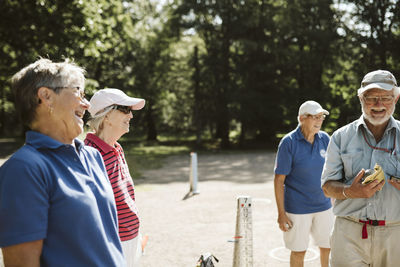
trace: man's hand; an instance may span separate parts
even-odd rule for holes
[[[354,179],[351,185],[347,188],[345,192],[348,197],[351,198],[369,198],[373,196],[377,191],[381,190],[385,183],[385,181],[380,182],[376,180],[364,185],[361,180],[366,170],[362,169],[357,175]],[[398,188],[400,191],[400,184],[398,184]]]
[[[392,178],[394,179],[389,179],[388,182],[397,189],[400,190],[400,180],[398,179]]]
[[[283,232],[287,232],[288,231],[292,228],[293,224],[291,220],[290,220],[286,214],[285,212],[284,214],[280,214],[277,221],[279,225],[279,227]]]

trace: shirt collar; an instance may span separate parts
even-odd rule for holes
[[[107,143],[96,135],[92,133],[88,133],[86,137],[86,139],[96,144],[98,147],[100,149],[105,153],[116,150],[115,149],[115,148]]]
[[[84,146],[84,142],[76,138],[74,140],[76,149],[80,152],[83,148]]]
[[[72,145],[65,144],[58,141],[48,136],[38,132],[30,130],[32,131],[26,131],[26,143],[32,146],[37,149],[41,149],[45,148],[50,149],[57,149],[61,147],[72,146]],[[79,152],[83,147],[83,142],[75,137],[74,142],[75,146]]]
[[[389,119],[389,122],[385,130],[385,133],[388,133],[391,129],[395,129],[396,132],[400,132],[400,130],[399,125],[398,125],[392,115]],[[361,117],[357,120],[356,125],[357,129],[359,130],[362,125],[365,128],[363,129],[369,130],[365,121],[365,119],[363,115],[361,115]]]
[[[398,132],[400,131],[399,125],[396,122],[396,121],[393,117],[392,115],[389,120],[389,121],[386,131],[388,131],[392,129],[396,129],[394,130]]]
[[[300,125],[298,125],[295,131],[295,135],[294,135],[296,139],[300,140],[303,139],[307,141],[304,136],[302,132],[301,133],[301,129]],[[315,134],[315,138],[319,138],[318,139],[322,138],[321,136],[322,134],[319,130],[319,132]]]

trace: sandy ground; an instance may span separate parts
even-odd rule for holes
[[[190,188],[189,177],[190,156],[174,156],[168,158],[162,169],[148,171],[144,173],[145,179],[136,181],[136,197],[142,223],[141,228],[143,233],[150,237],[142,261],[142,266],[147,267],[173,266],[180,267],[196,266],[196,262],[202,253],[210,252],[220,260],[215,266],[232,266],[233,262],[234,240],[236,226],[237,204],[237,196],[250,196],[252,200],[253,256],[253,267],[266,266],[276,267],[283,266],[289,266],[289,251],[283,248],[282,234],[276,223],[277,213],[274,199],[273,184],[273,167],[275,154],[268,152],[259,152],[255,153],[231,154],[198,154],[199,194],[183,200]],[[318,249],[311,245],[306,257],[305,267],[319,266]]]
[[[283,248],[282,234],[277,225],[276,221],[277,215],[273,190],[273,167],[275,154],[265,151],[235,154],[198,154],[198,189],[200,193],[184,199],[190,188],[189,178],[190,155],[180,156],[174,156],[167,158],[163,168],[144,172],[144,178],[135,180],[136,196],[141,222],[141,233],[149,237],[145,252],[142,258],[142,267],[194,267],[201,254],[209,252],[219,258],[219,263],[215,263],[216,267],[233,266],[234,239],[236,226],[237,204],[237,196],[248,196],[252,198],[253,267],[260,267],[269,266],[274,267],[289,266],[289,251]],[[305,267],[319,266],[319,262],[317,248],[311,245],[306,255]]]

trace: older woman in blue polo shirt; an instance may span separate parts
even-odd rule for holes
[[[322,123],[329,112],[322,108],[320,104],[314,101],[306,101],[300,106],[298,116],[299,125],[296,129],[284,136],[280,142],[276,158],[274,184],[276,201],[278,212],[278,220],[279,227],[283,232],[285,245],[287,249],[291,250],[290,261],[291,266],[303,266],[304,258],[309,242],[309,236],[311,235],[315,243],[320,249],[320,260],[323,267],[328,266],[330,249],[329,240],[329,235],[333,226],[334,217],[332,211],[330,199],[326,198],[321,188],[321,175],[325,159],[326,150],[329,142],[329,135],[321,130]]]
[[[3,253],[5,266],[26,266],[39,267],[56,266],[63,267],[72,266],[76,267],[101,266],[117,267],[126,266],[118,233],[117,214],[112,189],[108,181],[103,161],[99,152],[93,148],[85,146],[77,137],[83,130],[83,115],[90,105],[84,96],[84,70],[76,65],[67,61],[56,63],[46,59],[41,59],[20,70],[12,79],[13,90],[15,94],[16,108],[21,115],[23,122],[30,130],[26,132],[26,143],[6,162],[0,167],[0,245]]]

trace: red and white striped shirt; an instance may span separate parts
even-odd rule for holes
[[[125,159],[123,150],[120,144],[116,143],[114,147],[111,146],[95,135],[91,133],[88,133],[84,141],[86,145],[96,148],[101,154],[103,158],[108,176],[113,189],[117,209],[119,228],[119,234],[121,241],[125,241],[133,239],[138,235],[139,225],[139,221],[138,214],[135,202],[134,185]]]

